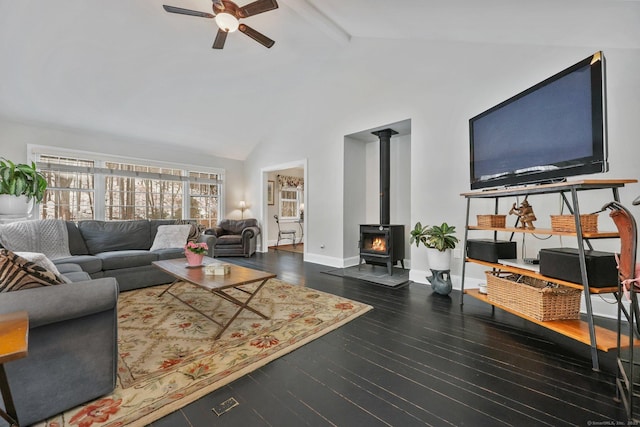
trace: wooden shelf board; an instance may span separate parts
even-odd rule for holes
[[[466,228],[470,230],[480,230],[513,233],[520,233],[537,234],[567,236],[576,236],[575,232],[558,231],[550,229],[526,229],[515,227],[508,227],[500,228],[485,226],[474,226],[470,225]],[[618,238],[620,234],[616,231],[607,231],[605,232],[583,232],[582,234],[585,239],[595,239]]]
[[[464,292],[465,294],[494,306],[522,318],[587,345],[591,345],[588,323],[580,319],[572,320],[540,321],[536,319],[522,314],[516,311],[492,302],[488,298],[485,294],[481,294],[477,289],[469,289]],[[601,327],[595,326],[596,336],[596,346],[598,350],[608,352],[617,348],[617,332]],[[623,339],[622,342],[628,342],[628,339]],[[638,345],[640,341],[637,340]]]
[[[613,179],[609,180],[589,179],[584,180],[570,181],[556,183],[494,189],[492,190],[478,190],[470,192],[461,193],[461,196],[472,198],[479,198],[496,197],[523,194],[532,194],[539,193],[543,194],[551,192],[555,192],[568,191],[574,188],[578,190],[607,189],[622,187],[626,184],[637,183],[638,179]]]
[[[520,274],[546,281],[577,289],[584,290],[584,285],[579,284],[549,277],[532,270],[501,264],[488,262],[471,258],[467,258],[466,261],[505,271],[511,272],[516,274]],[[602,288],[590,287],[590,294],[598,294],[613,293],[618,291],[618,286],[613,286],[611,287],[606,287]]]

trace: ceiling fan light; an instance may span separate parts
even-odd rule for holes
[[[215,19],[216,23],[221,30],[228,32],[233,32],[237,30],[239,26],[239,22],[236,17],[228,13],[224,12],[219,12],[221,13],[216,14]]]

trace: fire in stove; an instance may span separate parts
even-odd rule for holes
[[[371,249],[375,251],[384,252],[386,252],[386,239],[383,237],[375,237],[372,242],[372,244]]]

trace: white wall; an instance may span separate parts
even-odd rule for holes
[[[343,201],[344,205],[343,224],[344,248],[342,266],[356,265],[359,261],[359,224],[380,224],[380,163],[379,140],[365,141],[348,136],[344,139],[344,162]],[[391,137],[390,154],[390,216],[391,224],[401,224],[408,228],[410,216],[410,192],[411,184],[410,177],[411,135],[399,135]],[[405,253],[409,254],[407,239]]]
[[[636,119],[640,106],[640,80],[635,75],[640,66],[640,54],[637,50],[609,48],[605,46],[561,47],[469,44],[403,40],[394,41],[353,39],[348,54],[335,59],[334,73],[317,75],[317,84],[312,87],[295,87],[281,101],[292,105],[291,114],[285,125],[275,124],[271,139],[260,145],[246,161],[247,170],[259,168],[266,164],[301,158],[309,158],[308,183],[309,208],[315,215],[308,217],[305,260],[341,267],[350,252],[351,242],[345,242],[344,238],[352,238],[346,230],[349,208],[345,180],[354,178],[345,169],[350,151],[345,149],[344,136],[380,125],[411,118],[410,175],[410,225],[418,221],[430,224],[446,221],[458,228],[462,240],[465,220],[465,199],[459,195],[469,190],[468,119],[473,116],[601,49],[607,58],[608,84],[610,173],[596,178],[638,178],[636,163],[640,157],[640,121]],[[424,283],[428,267],[424,250],[413,246],[411,250],[412,279]],[[559,205],[554,198],[533,203],[539,218],[544,218]],[[584,211],[603,204],[607,196],[584,194]],[[640,193],[640,185],[631,185],[621,191],[622,202],[627,204]],[[562,242],[527,240],[527,248],[533,252],[536,246],[571,244],[566,239]],[[461,259],[455,259],[453,267],[454,285],[460,286]],[[483,276],[483,269],[470,266],[467,274],[480,281]],[[490,213],[494,206],[488,201],[477,213]],[[595,245],[614,246],[615,242],[599,242]],[[293,108],[304,101],[306,109]],[[251,180],[248,187],[259,186],[258,182]]]
[[[240,218],[239,201],[244,199],[244,163],[240,161],[209,156],[196,152],[150,142],[118,136],[50,126],[21,123],[0,118],[0,157],[5,157],[18,162],[23,162],[27,160],[27,144],[33,144],[86,151],[111,155],[123,155],[135,158],[177,163],[215,168],[221,168],[225,170],[226,190],[224,199],[225,209],[223,214],[227,217]],[[251,211],[245,211],[245,215],[250,215]]]
[[[368,160],[368,143],[346,136],[344,140],[344,180],[343,203],[344,209],[343,214],[344,226],[342,230],[343,234],[343,248],[344,264],[354,265],[359,262],[359,229],[358,225],[366,222],[369,195],[367,176],[367,169],[372,162]]]

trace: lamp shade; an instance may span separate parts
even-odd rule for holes
[[[245,209],[246,207],[246,205],[245,200],[244,202],[243,200],[239,202],[239,206],[241,209]]]
[[[239,22],[236,17],[228,13],[224,12],[219,12],[221,13],[216,14],[215,19],[216,23],[221,30],[228,32],[233,32],[237,30],[239,26]]]

